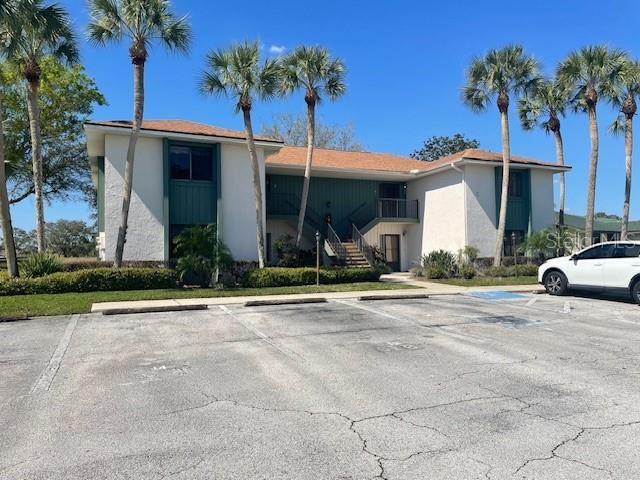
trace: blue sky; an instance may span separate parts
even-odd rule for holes
[[[601,43],[621,48],[637,56],[640,38],[629,22],[640,17],[640,3],[633,0],[577,0],[522,2],[503,0],[430,2],[416,1],[373,2],[324,0],[321,4],[287,1],[214,2],[210,0],[173,0],[175,11],[190,14],[195,37],[189,57],[172,56],[159,48],[152,50],[147,69],[145,118],[183,118],[241,130],[242,124],[230,101],[202,97],[196,89],[206,51],[247,39],[260,39],[267,53],[272,46],[288,49],[300,44],[320,44],[345,61],[348,67],[348,92],[339,102],[322,104],[318,118],[329,123],[352,123],[367,150],[409,154],[429,136],[461,133],[478,139],[484,149],[500,150],[499,118],[495,107],[480,116],[467,109],[459,99],[465,70],[472,56],[509,43],[520,43],[540,61],[548,74],[570,51],[589,44]],[[81,52],[88,74],[95,78],[110,105],[96,109],[95,119],[129,119],[132,114],[132,73],[126,45],[97,49],[82,41]],[[603,103],[598,110],[601,137],[597,209],[620,214],[622,209],[624,173],[623,139],[607,134],[607,127],[617,113]],[[583,214],[586,202],[586,185],[589,148],[586,115],[571,114],[563,123],[566,161],[575,168],[567,177],[568,211]],[[517,122],[517,113],[511,109],[512,154],[555,161],[553,139],[541,131],[523,132]],[[278,112],[302,112],[304,105],[301,95],[254,106],[254,119],[256,130]],[[61,218],[88,218],[88,207],[82,203],[54,203],[44,210],[48,222]],[[60,0],[72,15],[80,38],[89,19],[85,0]],[[13,207],[14,223],[19,228],[32,228],[34,223],[33,202],[31,198]],[[640,218],[640,180],[635,181],[631,217]],[[636,178],[640,178],[640,167],[636,167]]]

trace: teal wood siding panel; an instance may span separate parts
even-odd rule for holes
[[[165,138],[163,140],[163,218],[164,240],[164,255],[165,261],[170,259],[170,255],[170,203],[169,199],[170,189],[169,185],[170,177],[169,152],[169,140]]]
[[[97,216],[98,232],[105,232],[105,161],[104,157],[97,157],[98,178],[97,193]]]
[[[311,177],[306,220],[310,226],[324,232],[324,220],[327,215],[331,216],[333,227],[338,235],[344,238],[350,236],[353,223],[359,228],[364,226],[375,218],[377,209],[377,200],[381,183],[395,183],[366,180],[326,178],[322,177]],[[270,215],[286,215],[295,216],[298,212],[302,188],[303,178],[298,176],[270,175],[267,212]],[[406,196],[406,190],[402,182],[394,182],[399,185],[402,199]]]
[[[171,225],[203,225],[215,222],[215,209],[216,202],[214,195],[215,188],[213,182],[201,182],[177,180],[171,180],[170,185],[170,201]]]
[[[517,197],[509,196],[508,201],[506,230],[520,230],[526,233],[530,233],[531,215],[531,187],[530,170],[516,169],[511,168],[511,171],[522,176],[522,190],[520,196]],[[499,222],[500,203],[502,188],[502,167],[495,167],[495,174],[496,208],[496,222]]]

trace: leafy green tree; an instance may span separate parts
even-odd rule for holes
[[[92,18],[88,28],[88,37],[92,43],[102,46],[107,44],[120,42],[124,37],[130,41],[129,54],[133,64],[134,76],[134,112],[131,132],[125,165],[124,188],[121,223],[118,234],[114,265],[120,268],[123,259],[132,189],[135,149],[142,125],[144,106],[144,72],[150,48],[155,41],[160,42],[167,50],[187,53],[191,37],[191,29],[186,17],[178,17],[171,11],[169,0],[89,0],[89,6]]]
[[[13,0],[13,11],[4,33],[4,46],[7,57],[17,65],[26,83],[27,102],[33,169],[33,180],[36,210],[36,227],[38,248],[40,252],[45,251],[43,177],[42,142],[41,130],[43,121],[40,116],[39,91],[42,73],[41,64],[44,57],[51,56],[68,63],[76,62],[79,56],[70,19],[65,9],[57,3],[47,5],[44,0]]]
[[[226,49],[211,51],[207,56],[206,65],[200,87],[202,94],[230,97],[234,99],[236,113],[242,112],[247,145],[251,161],[256,217],[256,235],[259,267],[263,268],[265,264],[265,258],[263,218],[262,183],[255,145],[251,114],[253,103],[257,100],[267,100],[275,96],[278,92],[280,73],[278,61],[271,59],[260,62],[260,46],[258,42],[245,42],[232,45]]]
[[[69,68],[52,57],[46,57],[40,63],[42,71],[39,92],[39,103],[41,127],[43,170],[43,197],[47,200],[83,199],[92,202],[95,196],[91,181],[91,173],[87,155],[83,124],[91,115],[95,105],[105,105],[106,101],[98,89],[93,79],[86,75],[83,67],[77,64]],[[10,190],[10,203],[18,203],[33,194],[35,190],[31,165],[31,145],[29,131],[29,117],[25,108],[26,96],[19,73],[7,67],[5,87],[5,118],[6,152]]]
[[[620,85],[622,88],[618,95],[613,97],[613,102],[620,110],[620,115],[611,125],[610,130],[615,134],[624,134],[625,142],[625,187],[622,222],[621,227],[621,239],[627,241],[630,210],[631,189],[632,177],[633,145],[633,118],[637,111],[637,106],[636,99],[640,93],[640,63],[633,61],[627,61],[621,73],[620,80]]]
[[[262,126],[260,135],[282,141],[286,144],[292,146],[307,146],[307,121],[305,115],[293,115],[289,113],[282,113],[284,114],[275,115],[270,123]],[[345,151],[364,151],[365,147],[360,142],[356,136],[355,130],[352,124],[340,125],[331,125],[322,123],[316,119],[315,147]]]
[[[58,254],[64,257],[85,257],[96,256],[95,229],[88,225],[86,222],[78,220],[66,220],[62,219],[55,222],[47,223],[45,231],[47,246],[47,250]]]
[[[522,127],[526,130],[531,130],[537,126],[541,128],[546,132],[554,135],[556,150],[556,160],[559,165],[564,165],[564,151],[560,118],[564,116],[570,97],[570,90],[556,81],[546,80],[541,80],[530,92],[522,97],[519,102],[519,113]],[[565,172],[560,172],[559,225],[564,225],[565,204]]]
[[[296,246],[299,247],[303,232],[310,182],[316,131],[315,109],[318,104],[326,97],[333,102],[347,91],[344,81],[345,67],[343,60],[332,58],[328,50],[321,47],[314,47],[300,46],[281,61],[281,88],[283,93],[288,94],[298,90],[302,90],[307,108],[307,157],[305,169],[297,229]]]
[[[623,51],[600,45],[585,47],[570,54],[558,67],[556,75],[560,84],[572,91],[572,103],[575,110],[587,113],[588,117],[590,144],[591,148],[587,192],[587,207],[585,227],[585,238],[588,246],[593,243],[593,231],[596,191],[596,182],[599,151],[599,135],[597,121],[597,106],[599,99],[611,100],[617,96],[621,73],[627,61],[627,56]]]
[[[539,75],[539,68],[536,60],[525,53],[523,47],[516,45],[512,45],[497,49],[492,49],[483,57],[478,57],[473,59],[467,71],[467,81],[463,91],[464,102],[475,112],[485,111],[494,98],[500,115],[501,125],[503,168],[502,173],[502,186],[494,262],[494,266],[500,266],[502,256],[507,213],[510,165],[510,142],[508,110],[511,96],[518,96],[531,89],[536,82]]]
[[[174,240],[178,260],[176,268],[181,280],[186,283],[196,283],[207,288],[211,283],[213,274],[230,266],[233,262],[232,256],[227,246],[218,238],[216,225],[211,224],[206,226],[197,226],[185,229]]]
[[[462,133],[457,133],[452,136],[432,136],[425,141],[422,147],[409,154],[412,158],[423,161],[433,161],[443,157],[469,149],[479,148],[480,144],[479,140],[467,138]]]

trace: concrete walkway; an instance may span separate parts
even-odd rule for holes
[[[138,309],[201,305],[219,305],[242,304],[251,301],[268,299],[273,300],[294,300],[302,298],[313,298],[340,299],[357,298],[365,295],[388,296],[425,294],[430,295],[452,295],[475,291],[537,292],[542,290],[538,285],[511,286],[473,287],[463,287],[423,281],[417,281],[407,277],[403,280],[398,274],[384,275],[382,281],[395,282],[416,286],[416,288],[397,290],[378,290],[297,294],[258,296],[246,296],[199,298],[172,299],[166,300],[151,300],[93,303],[91,312],[103,312],[115,309]]]

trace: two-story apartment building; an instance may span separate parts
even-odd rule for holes
[[[457,251],[467,245],[478,247],[481,256],[492,256],[495,243],[502,170],[502,154],[472,149],[430,163],[388,154],[315,149],[303,246],[311,247],[317,230],[327,242],[326,250],[331,256],[341,257],[344,244],[356,240],[355,245],[378,245],[394,269],[407,270],[424,254],[437,249]],[[257,256],[254,196],[250,163],[244,133],[182,120],[145,120],[137,149],[125,260],[167,260],[172,256],[171,239],[185,226],[215,223],[222,238],[237,260],[255,260]],[[89,122],[85,126],[89,154],[98,198],[99,257],[110,261],[114,256],[121,209],[124,170],[130,123],[121,121]],[[263,188],[265,239],[269,258],[273,258],[272,244],[283,235],[294,236],[307,148],[286,146],[276,140],[258,137],[256,141]],[[554,223],[553,175],[570,168],[513,156],[508,212],[507,231],[520,237]]]

